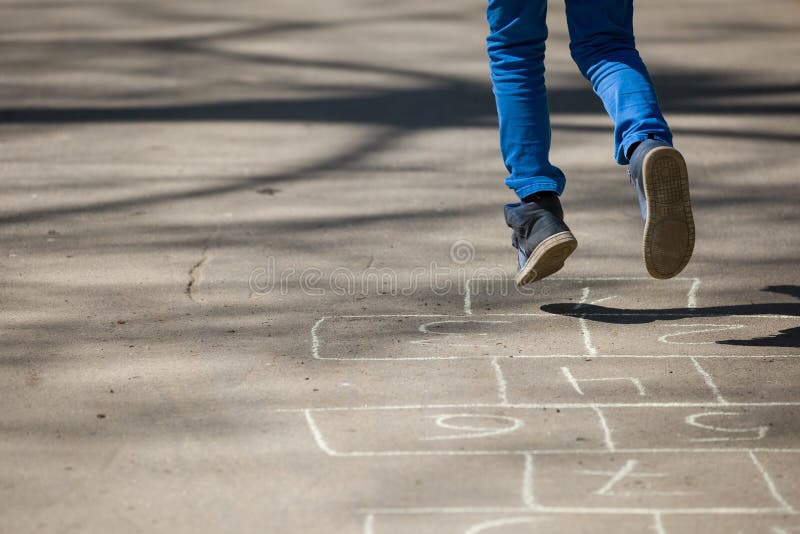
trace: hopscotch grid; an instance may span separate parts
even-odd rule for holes
[[[759,472],[767,486],[772,496],[783,508],[786,512],[793,513],[797,513],[795,509],[788,503],[778,490],[771,477],[756,456],[753,450],[749,450],[748,454],[755,467]]]
[[[331,407],[275,410],[282,412],[303,411],[313,437],[320,450],[331,456],[360,457],[450,455],[521,455],[524,460],[522,491],[523,508],[511,507],[442,507],[376,508],[370,510],[364,521],[364,534],[373,534],[376,514],[456,513],[505,513],[580,514],[648,514],[653,516],[653,528],[657,534],[665,534],[661,517],[667,514],[774,514],[798,513],[780,494],[769,475],[755,456],[755,452],[773,452],[800,453],[800,448],[674,448],[616,449],[602,408],[705,408],[747,406],[751,407],[800,406],[800,402],[727,402],[719,391],[711,376],[696,360],[706,358],[742,358],[753,359],[776,358],[800,358],[800,354],[788,355],[733,356],[729,355],[607,355],[611,358],[640,358],[644,359],[689,358],[717,399],[717,403],[697,402],[652,403],[509,403],[507,385],[499,359],[507,356],[402,357],[396,358],[325,358],[320,356],[319,328],[326,320],[347,319],[367,319],[397,317],[418,318],[437,317],[473,317],[470,279],[465,287],[463,316],[451,314],[382,314],[325,316],[316,321],[311,330],[312,354],[315,359],[390,361],[415,360],[490,359],[497,383],[499,404],[482,403],[426,405]],[[537,506],[533,494],[533,476],[534,456],[552,454],[612,454],[661,453],[696,453],[709,454],[746,452],[781,508],[716,507],[700,508],[658,508]],[[338,452],[329,446],[312,415],[312,411],[329,411],[456,408],[536,408],[592,409],[597,415],[603,432],[605,447],[600,449],[501,450],[446,450]],[[596,317],[730,318],[731,314],[698,312],[676,313],[642,312],[580,313],[578,308],[588,300],[589,288],[585,287],[579,304],[575,306],[575,313],[556,314],[546,313],[486,313],[481,315],[500,317],[566,317],[578,319],[587,353],[571,355],[514,355],[514,358],[582,358],[598,355],[592,342],[587,320]],[[693,281],[687,295],[687,308],[696,309],[696,295],[701,283],[700,278],[675,278]],[[650,280],[645,277],[587,277],[554,279],[559,280]],[[744,318],[795,319],[797,315],[761,314],[735,315]]]
[[[703,368],[696,358],[692,357],[690,359],[695,368],[702,377],[704,381],[720,404],[721,405],[728,405],[728,401],[722,396],[719,389],[714,381],[712,376]]]

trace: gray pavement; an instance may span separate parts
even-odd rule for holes
[[[500,206],[512,198],[504,186],[485,56],[483,2],[253,1],[0,1],[1,310],[0,395],[0,532],[551,533],[800,533],[800,196],[798,192],[800,101],[800,4],[793,0],[637,3],[637,38],[689,167],[698,233],[695,257],[681,277],[665,282],[648,279],[642,263],[638,209],[623,169],[613,164],[610,122],[569,59],[562,3],[551,4],[548,79],[553,119],[553,160],[569,175],[564,207],[580,246],[563,271],[523,295],[510,289],[514,258]]]

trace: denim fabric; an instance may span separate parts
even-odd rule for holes
[[[549,161],[551,133],[544,74],[545,41],[547,37],[546,16],[546,0],[489,0],[487,11],[490,33],[486,39],[500,128],[500,145],[505,165],[511,175],[504,181],[521,199],[539,191],[563,192],[565,184],[564,173]],[[628,146],[651,137],[672,144],[672,135],[659,107],[652,81],[635,47],[633,31],[633,0],[566,0],[571,55],[581,72],[590,82],[614,122],[614,157],[619,164],[627,164]]]

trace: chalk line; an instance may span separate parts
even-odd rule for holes
[[[495,374],[498,392],[498,395],[501,405],[508,405],[509,401],[507,391],[507,383],[503,374],[503,372],[498,362],[498,358],[492,358],[491,363]]]
[[[720,404],[724,405],[728,404],[728,403],[721,394],[711,375],[702,367],[695,357],[689,358],[698,372],[703,378],[706,384],[710,389]]]
[[[463,534],[478,534],[485,531],[499,527],[511,525],[526,524],[531,524],[542,521],[542,517],[530,516],[528,517],[518,517],[489,520],[472,526]]]
[[[610,452],[615,452],[615,445],[612,438],[612,432],[602,411],[597,405],[592,405],[592,409],[594,410],[598,417],[601,428],[603,432],[604,438],[604,442],[606,449]]]
[[[315,359],[321,359],[319,352],[319,341],[317,331],[319,326],[326,320],[331,318],[328,316],[324,316],[316,321],[312,327],[311,330],[312,357]]]
[[[313,437],[320,450],[330,456],[336,456],[341,455],[328,446],[328,445],[324,439],[312,415],[310,410],[305,410],[305,417]]]
[[[662,514],[659,512],[653,514],[653,529],[656,534],[667,534],[662,521]]]
[[[687,308],[696,308],[697,304],[696,296],[699,288],[701,284],[700,278],[693,278],[692,283],[689,289],[687,296]]]
[[[517,513],[594,515],[652,515],[656,514],[667,515],[749,515],[786,514],[787,510],[783,508],[715,507],[681,508],[647,508],[633,507],[629,508],[613,507],[580,507],[538,506],[535,512],[523,507],[423,507],[373,508],[364,511],[378,515],[410,515],[433,514],[473,514]]]
[[[788,402],[728,402],[724,404],[713,402],[660,402],[618,403],[610,402],[600,403],[596,402],[578,403],[511,403],[507,404],[491,403],[452,403],[430,404],[386,405],[332,406],[291,408],[279,408],[273,411],[278,412],[327,412],[350,411],[393,410],[446,409],[459,408],[508,408],[531,409],[591,409],[595,407],[604,408],[687,408],[752,407],[795,407],[800,406],[800,402],[792,401]]]
[[[797,513],[794,509],[783,497],[778,490],[772,479],[756,456],[753,450],[749,450],[748,453],[750,458],[754,465],[761,475],[765,482],[772,496],[783,508],[786,512],[793,513]]]
[[[527,454],[534,456],[582,456],[591,455],[595,456],[611,454],[606,447],[592,449],[515,449],[469,450],[465,449],[449,450],[401,450],[336,452],[330,456],[346,458],[381,458],[404,457],[431,457],[440,456],[444,457],[495,456],[521,456]],[[755,452],[795,454],[800,453],[800,448],[789,449],[783,448],[717,448],[707,447],[709,448],[615,448],[614,454],[720,454],[745,453],[751,450]]]
[[[584,394],[578,383],[578,382],[572,374],[568,367],[562,365],[561,369],[562,373],[578,394],[583,395]]]
[[[615,472],[611,478],[600,488],[593,493],[599,495],[608,495],[611,490],[614,486],[625,478],[638,466],[638,460],[629,459],[619,470]]]
[[[364,534],[374,534],[374,527],[375,515],[370,513],[365,516],[362,532]]]
[[[527,452],[524,456],[524,464],[522,488],[522,500],[524,505],[530,509],[537,508],[534,496],[534,488],[533,483],[534,469],[533,456]]]

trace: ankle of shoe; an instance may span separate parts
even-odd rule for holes
[[[553,191],[539,191],[523,198],[522,202],[526,203],[539,202],[555,197],[557,198],[559,196]]]

